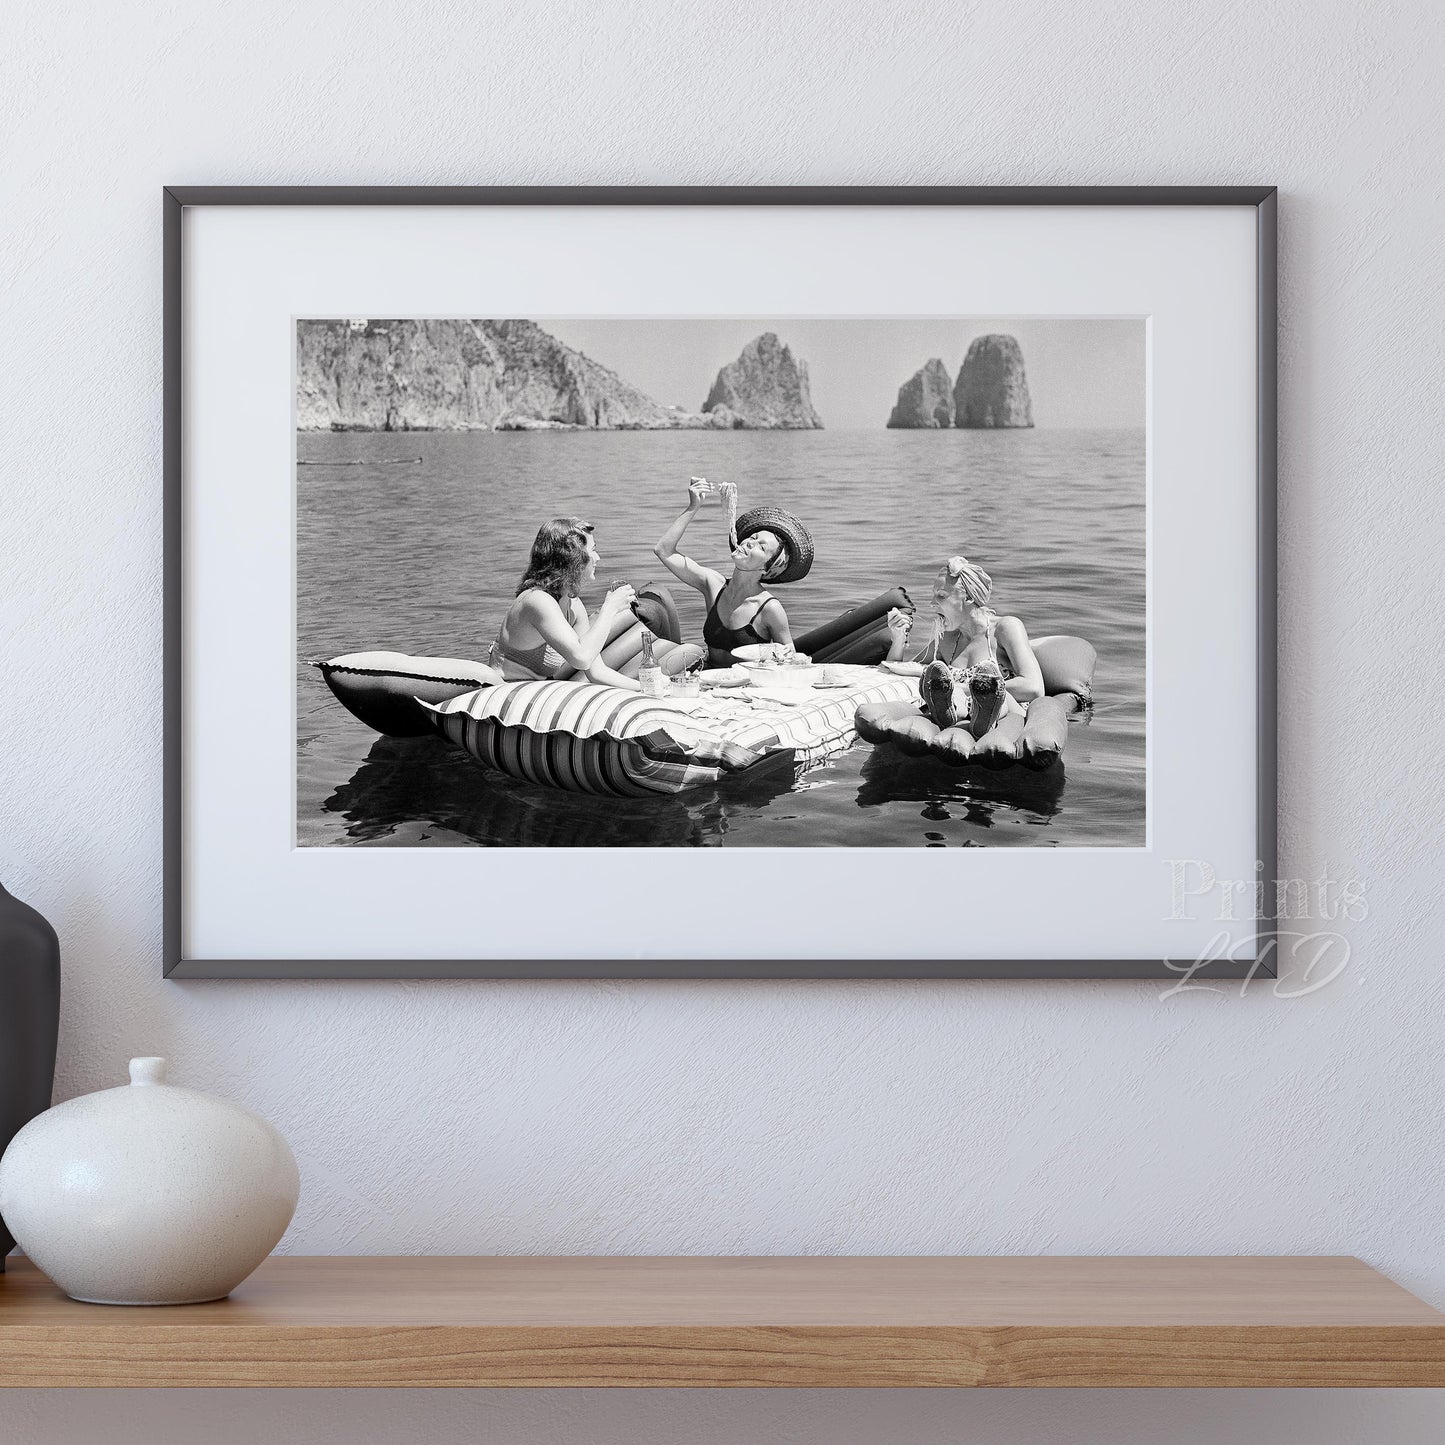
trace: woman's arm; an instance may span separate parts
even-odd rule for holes
[[[902,660],[910,631],[912,619],[906,611],[896,607],[889,610],[886,621],[890,637],[889,650],[884,660],[890,662],[898,662]]]
[[[549,594],[536,590],[524,595],[520,615],[571,666],[590,675],[606,642],[611,621],[619,610],[628,606],[637,594],[625,584],[610,591],[604,599],[585,637],[581,637],[560,606]]]
[[[889,655],[885,662],[890,672],[902,676],[922,676],[927,664],[938,656],[937,638],[935,636],[918,648],[910,660],[895,660],[892,644]],[[899,648],[899,658],[906,648]],[[890,612],[890,632],[892,629]]]
[[[795,651],[785,610],[780,602],[770,597],[757,614],[757,621],[761,623],[759,630],[763,632],[770,642],[779,645],[789,652]]]
[[[1043,679],[1037,658],[1029,641],[1026,629],[1020,619],[1012,616],[1001,618],[997,624],[996,639],[1003,644],[1015,676],[1005,684],[1007,691],[1022,704],[1026,704],[1044,695]]]
[[[704,489],[695,481],[689,486],[689,504],[654,546],[654,553],[668,570],[679,580],[693,587],[710,600],[726,581],[719,573],[696,562],[678,550],[678,545],[686,529],[703,505]]]
[[[580,640],[585,641],[594,630],[601,630],[604,650],[618,630],[613,624],[625,609],[617,608],[611,615],[611,619],[604,623],[602,609],[590,619],[581,600],[574,597],[572,604],[573,624]],[[612,669],[604,663],[600,655],[591,667],[582,670],[578,675],[592,682],[616,687],[626,690],[640,690],[640,682]],[[630,615],[624,620],[623,631],[632,621]]]
[[[618,672],[606,665],[599,658],[591,667],[584,669],[581,675],[591,682],[608,685],[626,690],[641,691],[641,685],[639,681]]]
[[[601,611],[589,617],[585,606],[580,598],[573,598],[571,604],[571,621],[579,639],[585,641],[601,617]]]

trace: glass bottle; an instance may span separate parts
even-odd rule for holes
[[[668,681],[655,657],[653,650],[654,635],[645,627],[642,631],[642,649],[638,680],[643,694],[652,697],[660,697],[666,695],[668,688]]]

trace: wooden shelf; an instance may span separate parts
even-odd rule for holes
[[[273,1257],[227,1301],[166,1309],[82,1305],[68,1300],[25,1260],[14,1259],[0,1281],[0,1384],[8,1386],[282,1386],[1041,1387],[1200,1387],[1445,1386],[1445,1317],[1354,1258],[1255,1258],[463,1258]]]

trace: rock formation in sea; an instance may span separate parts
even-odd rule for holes
[[[954,425],[955,409],[952,381],[942,360],[933,357],[900,388],[897,401],[887,422],[887,428],[910,429],[950,428]]]
[[[297,427],[302,430],[643,429],[722,429],[736,424],[730,416],[704,416],[661,405],[609,369],[568,347],[533,322],[524,320],[415,320],[305,321],[297,324]]]
[[[962,365],[954,391],[955,425],[960,428],[1029,428],[1034,424],[1022,353],[1015,337],[1002,334],[989,334],[977,338],[972,342]]]
[[[702,408],[704,415],[726,417],[729,425],[742,429],[821,429],[823,424],[811,404],[807,368],[773,332],[765,332],[746,345],[737,360],[721,368]]]

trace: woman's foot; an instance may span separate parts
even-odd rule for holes
[[[954,698],[955,673],[945,662],[935,660],[927,665],[920,679],[919,686],[924,712],[940,730],[954,726],[960,721]]]
[[[968,669],[963,679],[969,694],[968,730],[976,740],[981,738],[996,724],[1008,699],[1001,671],[985,664]]]

